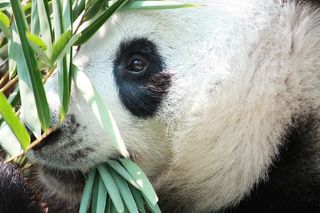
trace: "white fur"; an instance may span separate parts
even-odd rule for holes
[[[320,60],[320,12],[309,9],[305,6],[298,6],[291,4],[282,5],[276,0],[212,0],[210,1],[191,1],[205,5],[197,8],[176,10],[119,12],[110,21],[106,23],[92,39],[82,47],[76,57],[76,62],[81,70],[87,74],[113,113],[128,148],[136,156],[136,160],[152,179],[157,189],[168,191],[172,188],[177,188],[174,194],[186,203],[188,211],[197,212],[222,209],[234,205],[250,192],[254,185],[267,177],[266,172],[276,155],[284,133],[292,124],[291,118],[296,114],[318,109],[320,102],[320,83],[319,78]],[[173,75],[172,85],[155,118],[140,119],[133,116],[121,105],[112,73],[112,63],[120,42],[136,37],[144,37],[156,43],[167,66],[167,72]],[[110,141],[98,124],[76,88],[73,88],[73,96],[70,111],[85,128],[72,138],[84,138],[74,149],[89,146],[96,150],[88,159],[80,159],[76,162],[68,161],[65,153],[58,153],[59,162],[54,156],[48,164],[54,167],[86,170],[96,164],[104,161],[116,152]],[[50,82],[48,88],[52,105],[58,105],[53,97],[58,95]],[[67,137],[56,146],[62,147],[69,142]],[[47,163],[36,158],[36,162]]]

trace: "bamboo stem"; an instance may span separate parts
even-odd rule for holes
[[[12,80],[7,83],[4,87],[0,89],[1,92],[4,92],[15,84],[18,80],[18,76],[15,76]]]
[[[49,129],[44,133],[41,136],[41,137],[32,142],[26,150],[24,150],[17,154],[11,157],[4,162],[6,163],[10,162],[16,159],[20,156],[24,154],[29,150],[36,146],[37,145],[44,139],[49,135],[55,131],[59,128],[59,125],[56,125],[54,126]]]

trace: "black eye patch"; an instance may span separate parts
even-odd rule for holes
[[[170,75],[164,71],[165,69],[165,64],[163,59],[159,53],[155,44],[149,40],[144,38],[137,38],[129,41],[123,41],[120,45],[113,63],[113,70],[115,79],[118,89],[120,99],[123,105],[134,115],[138,117],[144,118],[153,116],[157,110],[170,85],[171,79]]]

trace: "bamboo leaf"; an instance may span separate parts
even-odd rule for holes
[[[161,213],[161,211],[157,203],[156,204],[152,204],[149,200],[150,199],[146,198],[146,197],[143,193],[143,197],[144,197],[147,204],[152,213]]]
[[[47,49],[47,48],[46,44],[43,42],[41,38],[35,35],[28,32],[26,32],[26,33],[29,43],[30,46],[36,54],[38,54],[41,59],[47,66],[47,67],[51,67],[52,65],[50,61],[50,60],[45,52],[43,51]]]
[[[19,141],[12,131],[10,127],[6,124],[8,123],[3,122],[0,126],[0,145],[2,149],[6,151],[9,155],[13,156],[19,153],[23,150]]]
[[[41,37],[47,45],[47,53],[50,53],[51,49],[52,41],[52,30],[50,17],[49,10],[48,1],[46,0],[36,0],[37,4],[38,18],[39,18],[40,30],[39,32]]]
[[[91,213],[97,213],[97,206],[98,200],[99,184],[99,179],[102,179],[98,176],[100,175],[96,175],[93,186],[93,188],[91,202]]]
[[[8,1],[4,0],[5,1],[1,1],[0,4],[0,10],[5,10],[10,7],[10,5],[9,0]]]
[[[140,191],[134,187],[129,185],[129,187],[131,191],[134,198],[136,204],[140,213],[146,213],[144,206],[144,201],[141,194],[141,191]]]
[[[94,115],[98,121],[100,125],[111,139],[111,140],[120,153],[125,157],[128,157],[129,155],[124,142],[120,134],[120,132],[110,111],[104,104],[102,99],[93,86],[88,78],[84,73],[79,71],[74,65],[72,71],[73,75],[73,79],[77,87],[83,96],[86,101],[90,106]]]
[[[192,8],[197,6],[198,5],[188,3],[184,3],[176,1],[131,1],[122,8],[122,9],[127,10],[137,9],[138,10],[159,10],[168,9],[187,8]]]
[[[22,147],[25,149],[29,146],[30,142],[30,137],[27,131],[24,126],[16,115],[14,110],[11,106],[1,91],[0,94],[0,113],[15,135],[19,141]]]
[[[89,209],[91,197],[92,195],[93,186],[96,174],[96,169],[93,169],[89,174],[86,180],[85,185],[83,191],[81,202],[80,206],[79,213],[87,213],[88,208]]]
[[[0,10],[0,29],[4,34],[7,38],[7,39],[11,39],[10,21],[9,20],[7,16],[2,12]]]
[[[70,1],[66,0],[55,0],[53,5],[55,24],[55,36],[56,42],[52,53],[51,60],[52,65],[56,60],[58,65],[59,95],[61,104],[60,111],[60,117],[61,121],[63,121],[68,110],[70,100],[71,80],[71,75],[72,51],[72,46],[80,35],[76,35],[72,37],[72,10]]]
[[[128,172],[124,169],[122,165],[116,161],[108,160],[107,161],[107,162],[111,168],[117,172],[118,173],[131,184],[135,187],[139,189],[139,187],[135,181]]]
[[[31,15],[31,33],[34,34],[38,35],[40,32],[40,25],[38,9],[38,5],[37,0],[32,0]]]
[[[12,27],[13,36],[13,40],[9,42],[9,72],[10,70],[10,62],[12,62],[12,66],[17,66],[17,71],[19,75],[19,85],[21,101],[22,105],[21,106],[21,117],[24,122],[34,134],[37,138],[41,136],[41,124],[36,110],[29,110],[31,109],[35,109],[37,108],[30,77],[28,73],[26,61],[25,61],[22,48],[20,43],[19,36],[17,32],[16,26],[14,23]]]
[[[100,177],[96,179],[93,192],[93,197],[91,207],[92,213],[95,213],[104,212],[105,210],[107,198],[107,190],[105,186],[101,177]]]
[[[42,50],[42,51],[47,50],[47,47],[45,43],[41,38],[34,34],[31,34],[31,33],[27,31],[26,34],[27,38],[29,42],[29,44],[32,44],[36,46]]]
[[[86,0],[76,0],[75,2],[74,0],[73,9],[73,21],[75,21],[83,11],[84,11],[85,7]]]
[[[36,103],[38,114],[42,126],[46,131],[49,127],[50,123],[50,115],[49,108],[47,100],[41,78],[40,74],[34,54],[32,50],[29,46],[28,41],[26,35],[27,27],[25,18],[24,13],[22,10],[20,1],[10,0],[12,8],[15,18],[15,22],[19,36],[22,48],[25,61],[27,65],[28,74],[31,80],[31,85],[28,86],[32,88]]]
[[[108,170],[108,169],[100,165],[99,167],[98,165],[98,170],[103,181],[109,194],[113,204],[114,204],[118,212],[124,212],[124,206],[121,198],[120,193],[117,187],[116,188],[116,183]]]
[[[140,189],[143,194],[153,206],[158,202],[158,198],[150,182],[140,167],[130,160],[128,159],[120,159],[120,160],[122,164],[135,181],[138,185]]]
[[[84,20],[88,20],[92,18],[101,10],[103,5],[104,5],[105,2],[100,0],[91,0],[90,2],[89,0],[86,6],[87,7],[86,10],[84,17]]]
[[[65,55],[65,54],[77,40],[79,38],[80,34],[79,34],[72,36],[72,34],[71,30],[68,30],[62,34],[58,39],[53,46],[50,60],[53,65],[56,61],[57,61],[62,59]]]
[[[75,44],[76,45],[80,45],[82,44],[91,38],[106,21],[117,11],[129,1],[130,0],[117,0],[107,9],[102,13],[86,28],[81,32],[81,36]]]
[[[130,213],[138,213],[138,209],[136,205],[135,201],[127,184],[122,178],[122,177],[118,175],[118,174],[113,171],[111,171],[111,174],[116,183],[119,190],[121,196],[124,202]]]

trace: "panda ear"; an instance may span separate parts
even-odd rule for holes
[[[12,164],[7,164],[0,160],[0,205],[1,213],[11,213],[15,212],[34,213],[40,213],[44,212],[37,201],[35,200],[35,196],[27,185],[22,175],[21,170]]]

